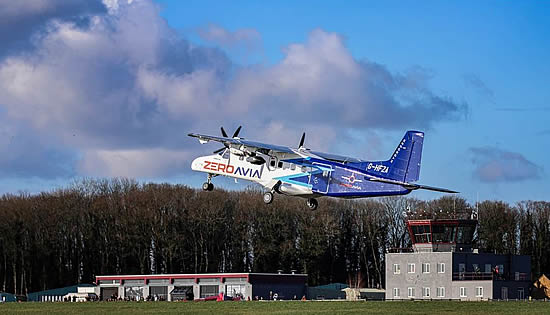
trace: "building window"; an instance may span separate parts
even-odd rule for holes
[[[430,263],[422,263],[422,273],[430,273]]]
[[[485,264],[485,268],[484,272],[486,273],[490,273],[492,272],[491,268],[491,264]]]
[[[477,264],[473,264],[473,272],[475,273],[479,273],[480,271],[479,265]]]
[[[436,290],[437,297],[445,297],[445,287],[438,287]]]
[[[393,291],[393,297],[395,298],[399,298],[400,296],[400,289],[398,288],[394,288]]]
[[[476,297],[483,297],[483,287],[476,287]]]
[[[415,296],[415,288],[413,287],[409,287],[408,290],[408,297],[410,298],[414,298]]]
[[[467,297],[467,292],[466,287],[460,287],[460,297]]]
[[[400,274],[400,264],[393,264],[393,273],[396,274]]]
[[[413,263],[409,263],[408,266],[408,273],[415,273],[415,264]]]
[[[430,297],[430,288],[428,287],[424,287],[423,290],[423,297]]]
[[[445,273],[445,263],[438,263],[437,266],[437,272],[440,273]]]

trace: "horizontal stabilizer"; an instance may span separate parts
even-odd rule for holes
[[[443,188],[428,186],[424,185],[412,184],[415,188],[416,189],[421,189],[435,191],[439,192],[452,193],[460,193],[457,191],[455,191]]]
[[[368,176],[364,178],[370,181],[372,181],[386,183],[391,184],[400,185],[410,190],[422,189],[441,192],[452,193],[457,193],[459,192],[443,188],[429,186],[416,184],[414,183],[410,183],[394,180],[383,178]]]

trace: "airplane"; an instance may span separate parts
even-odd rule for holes
[[[407,131],[390,158],[384,161],[371,161],[310,150],[304,146],[305,136],[304,132],[297,148],[268,144],[252,141],[239,137],[240,125],[230,138],[221,126],[222,137],[191,133],[187,136],[197,138],[202,145],[211,141],[222,143],[223,147],[208,155],[195,158],[191,165],[192,170],[207,173],[207,180],[201,187],[206,191],[213,190],[212,178],[220,175],[255,182],[267,188],[262,200],[268,205],[273,201],[275,193],[306,198],[308,207],[312,210],[318,209],[318,197],[358,198],[401,195],[406,195],[414,190],[421,189],[447,193],[458,193],[452,190],[417,184],[420,170],[424,133],[419,131]]]

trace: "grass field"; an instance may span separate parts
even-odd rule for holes
[[[454,313],[465,314],[550,314],[550,302],[464,302],[432,301],[428,302],[416,301],[390,302],[346,302],[342,301],[334,302],[325,301],[321,302],[314,301],[302,302],[281,302],[183,302],[179,303],[165,302],[111,302],[77,303],[8,303],[0,304],[0,314],[48,313],[53,314],[101,314],[168,313],[191,314],[326,314],[446,314]]]

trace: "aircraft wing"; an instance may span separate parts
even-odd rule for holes
[[[252,141],[244,139],[236,138],[231,138],[212,136],[199,134],[189,133],[188,136],[198,138],[201,143],[205,143],[210,141],[214,141],[219,142],[223,144],[227,147],[233,146],[237,148],[243,145],[249,148],[254,148],[260,150],[270,150],[276,152],[296,154],[296,151],[288,147]]]
[[[341,163],[354,162],[364,162],[360,159],[344,156],[342,156],[334,154],[326,153],[315,151],[307,151],[305,152],[310,152],[315,155],[322,158],[327,160]]]
[[[366,176],[366,179],[377,182],[387,183],[391,184],[400,185],[406,188],[411,190],[422,189],[440,192],[451,193],[459,193],[456,191],[450,190],[448,189],[418,184],[399,181],[383,178],[372,176]]]

